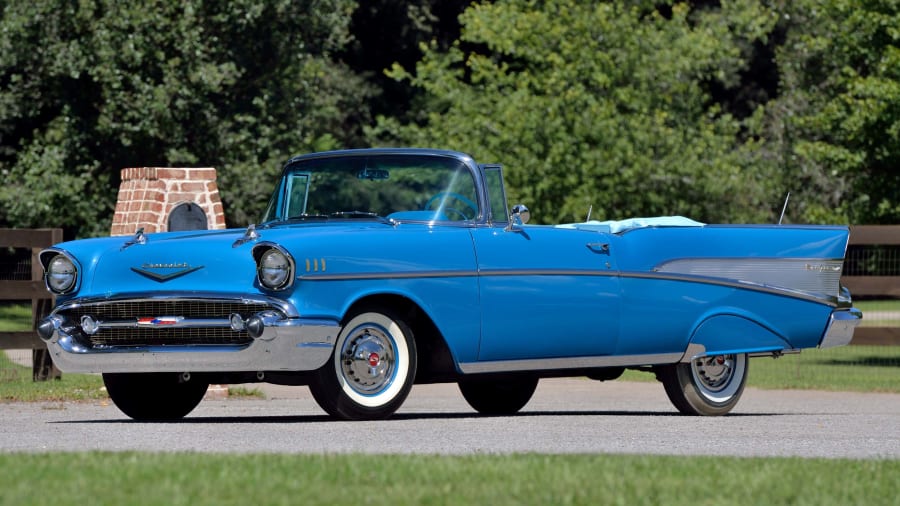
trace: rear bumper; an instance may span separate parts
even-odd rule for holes
[[[339,330],[337,322],[320,319],[292,318],[266,318],[263,334],[246,345],[190,345],[89,347],[79,342],[75,335],[51,316],[43,322],[46,336],[45,340],[55,365],[63,372],[82,373],[143,372],[221,372],[244,371],[305,371],[317,369],[326,363],[331,355]]]
[[[846,345],[851,342],[855,328],[862,322],[862,312],[854,307],[848,309],[837,309],[832,312],[829,321],[822,338],[819,344],[819,348],[827,348]]]

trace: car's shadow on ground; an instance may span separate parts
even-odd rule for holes
[[[296,415],[207,417],[199,416],[190,416],[183,419],[145,422],[133,420],[128,418],[108,419],[52,421],[47,423],[72,424],[108,424],[131,423],[135,424],[146,423],[157,425],[162,424],[265,424],[273,423],[286,424],[343,423],[386,423],[421,420],[462,420],[504,418],[517,419],[551,417],[669,417],[688,418],[679,413],[668,411],[628,411],[617,410],[613,411],[527,411],[509,415],[485,415],[473,412],[457,413],[398,413],[384,420],[361,421],[345,422],[326,415]],[[721,418],[733,418],[785,416],[783,413],[731,413]]]

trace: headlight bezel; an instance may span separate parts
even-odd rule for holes
[[[292,256],[284,248],[272,243],[261,243],[254,248],[253,253],[256,264],[256,273],[257,281],[262,288],[272,291],[283,291],[292,287],[295,279],[295,262]],[[277,277],[273,277],[275,273],[281,273]]]
[[[40,254],[42,266],[44,270],[44,280],[47,290],[56,295],[66,295],[77,291],[80,279],[80,268],[78,263],[71,255],[59,250],[46,250]]]

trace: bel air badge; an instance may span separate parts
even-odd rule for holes
[[[192,266],[184,261],[179,263],[143,263],[140,268],[136,267],[130,269],[137,273],[143,275],[156,281],[163,282],[185,275],[203,268],[204,266]]]

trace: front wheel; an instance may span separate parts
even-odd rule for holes
[[[481,414],[490,415],[510,415],[516,413],[526,405],[532,396],[538,384],[538,377],[515,377],[500,379],[495,378],[485,379],[462,379],[458,385],[463,396],[470,406]]]
[[[356,313],[343,326],[336,343],[331,360],[315,372],[309,386],[313,396],[322,409],[334,417],[347,420],[383,419],[394,413],[406,399],[414,382],[417,367],[416,348],[411,329],[403,320],[387,309],[374,308]]]
[[[746,354],[727,354],[729,355],[706,356],[694,359],[689,363],[682,363],[663,366],[657,369],[658,378],[662,381],[669,399],[681,413],[692,415],[713,416],[726,414],[731,411],[741,397],[746,381],[748,370],[748,358]]]
[[[104,373],[102,377],[108,393],[114,404],[126,415],[138,421],[150,421],[173,420],[182,418],[192,411],[200,402],[208,389],[208,383],[194,379],[175,373]]]

